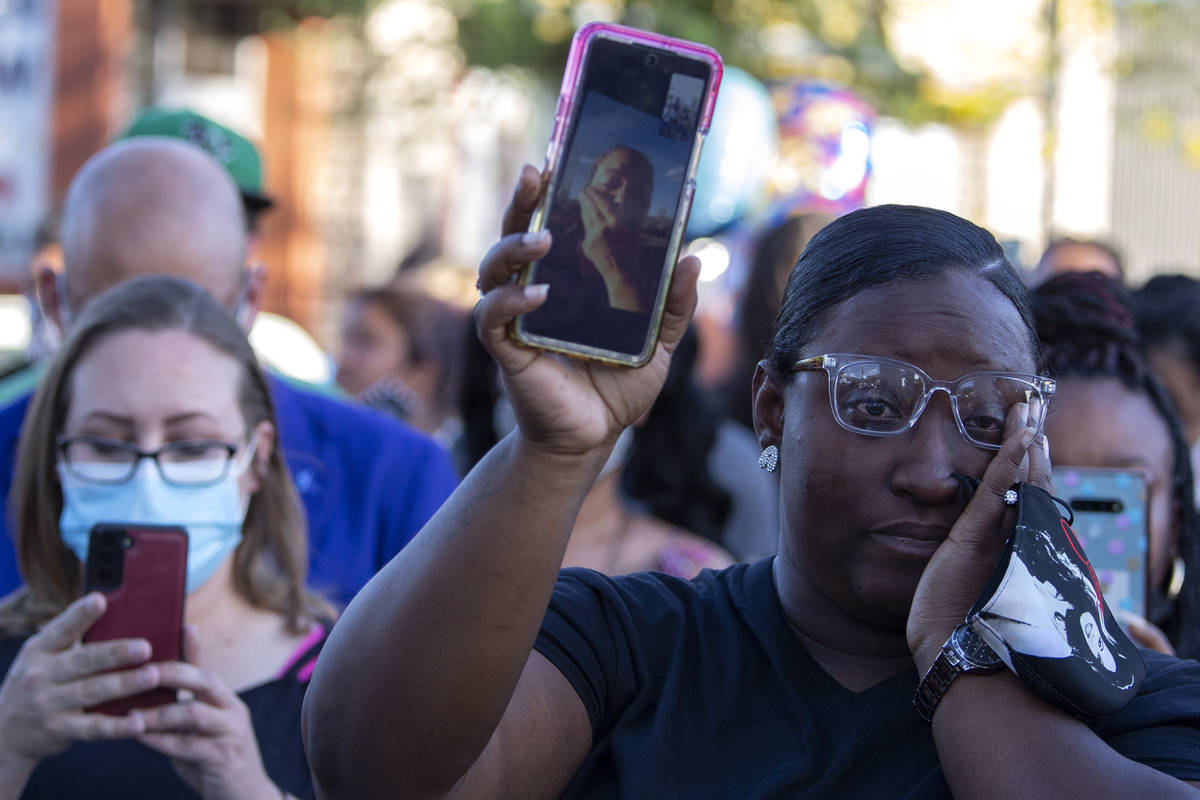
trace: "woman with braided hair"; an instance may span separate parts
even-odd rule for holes
[[[1046,423],[1047,437],[1055,444],[1052,456],[1055,465],[1139,469],[1147,474],[1149,541],[1149,621],[1129,620],[1129,632],[1141,645],[1187,657],[1200,656],[1200,584],[1196,571],[1200,520],[1195,509],[1189,448],[1177,413],[1163,384],[1155,374],[1135,325],[1130,295],[1120,282],[1098,272],[1062,274],[1045,282],[1031,293],[1045,365],[1057,380],[1057,393]]]

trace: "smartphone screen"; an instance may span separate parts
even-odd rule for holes
[[[552,178],[545,226],[554,235],[550,253],[531,267],[529,282],[550,284],[546,305],[520,319],[521,334],[634,357],[644,353],[678,245],[677,221],[686,212],[685,193],[698,148],[697,131],[713,77],[711,63],[660,47],[596,36],[590,42],[579,75],[559,163]]]
[[[1139,471],[1059,466],[1053,468],[1054,493],[1068,503],[1074,515],[1073,529],[1084,548],[1095,571],[1106,601],[1114,611],[1123,609],[1146,617],[1148,525],[1147,520],[1147,485],[1145,475]]]

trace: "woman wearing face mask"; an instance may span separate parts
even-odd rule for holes
[[[266,383],[244,334],[227,312],[201,288],[184,280],[156,275],[125,282],[90,303],[52,364],[30,406],[21,442],[13,490],[19,563],[26,585],[0,605],[0,669],[0,798],[136,797],[271,798],[311,795],[312,789],[299,736],[299,710],[308,679],[332,618],[331,607],[305,589],[306,538],[302,512],[276,442],[274,414]],[[105,599],[97,593],[79,596],[89,531],[98,522],[182,525],[189,535],[183,662],[149,663],[150,644],[138,639],[80,644],[84,634],[105,612]],[[183,691],[178,702],[116,716],[88,712],[91,706],[158,687]]]

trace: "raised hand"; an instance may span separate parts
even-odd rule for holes
[[[585,232],[584,240],[585,248],[588,242],[602,237],[608,232],[617,228],[619,224],[618,214],[615,203],[610,196],[602,193],[593,186],[589,185],[582,190],[579,201],[581,216]]]
[[[1034,442],[1036,430],[1028,425],[1029,407],[1019,402],[1007,418],[1004,443],[987,468],[977,489],[948,536],[931,558],[916,589],[908,619],[907,638],[920,672],[928,668],[955,626],[963,621],[968,611],[982,591],[1001,555],[1011,526],[1012,507],[1004,504],[1004,495],[1017,481],[1028,482],[1047,490],[1051,490],[1051,469],[1047,449],[1042,441]]]
[[[650,362],[641,368],[612,367],[595,362],[575,360],[517,345],[507,334],[507,325],[518,315],[531,312],[546,302],[547,285],[516,286],[511,280],[526,263],[546,255],[550,247],[549,232],[523,233],[537,204],[541,182],[537,170],[528,166],[523,169],[514,197],[504,217],[503,237],[486,255],[480,267],[479,286],[484,296],[475,309],[476,325],[481,341],[497,361],[523,437],[533,447],[556,454],[582,454],[612,442],[620,432],[647,412],[666,378],[671,353],[682,336],[695,306],[699,262],[690,256],[681,260],[676,267],[665,309],[658,344]]]
[[[643,314],[648,310],[639,294],[634,276],[640,267],[639,255],[640,251],[639,231],[622,227],[620,223],[619,212],[611,196],[589,184],[581,193],[580,210],[585,232],[581,250],[598,272],[605,285],[611,307]]]

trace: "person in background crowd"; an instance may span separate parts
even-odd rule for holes
[[[125,279],[142,274],[170,274],[195,280],[230,310],[248,331],[260,306],[265,273],[261,265],[246,267],[247,237],[241,197],[224,169],[200,149],[175,139],[141,136],[110,145],[88,161],[74,178],[64,207],[63,232],[64,273],[42,282],[39,295],[47,317],[64,330],[94,296]],[[279,440],[306,510],[310,540],[310,581],[337,603],[344,603],[409,540],[455,486],[456,476],[446,453],[429,438],[393,420],[299,389],[273,375],[269,382],[279,418]],[[29,402],[26,396],[0,411],[0,492],[7,496],[18,434]],[[0,544],[0,593],[14,590],[20,583],[11,546]],[[7,526],[13,522],[5,512],[0,517]]]
[[[1099,272],[1120,281],[1124,280],[1124,268],[1120,256],[1113,246],[1097,240],[1088,240],[1063,237],[1052,241],[1042,255],[1036,267],[1026,278],[1026,282],[1029,287],[1034,288],[1055,275],[1067,272]]]
[[[510,406],[502,388],[497,364],[474,333],[474,319],[467,324],[469,329],[463,337],[462,380],[458,388],[457,404],[462,424],[461,435],[454,445],[453,452],[460,475],[466,475],[515,425]]]
[[[549,244],[521,238],[538,198],[539,174],[524,169],[500,240],[481,264],[478,334],[497,362],[518,424],[477,466],[414,541],[357,595],[330,636],[305,701],[303,728],[315,782],[323,797],[573,798],[578,797],[980,797],[1196,798],[1200,784],[1200,665],[1149,651],[1141,690],[1123,709],[1088,725],[1045,701],[995,658],[993,669],[958,673],[956,651],[968,611],[984,591],[1005,545],[1006,496],[1017,480],[1049,489],[1051,462],[1040,432],[1053,384],[1037,375],[1036,336],[1026,291],[991,234],[947,212],[911,206],[879,206],[844,215],[812,238],[789,281],[770,351],[755,374],[755,421],[764,467],[781,476],[781,530],[778,556],[685,580],[649,573],[615,577],[558,567],[580,506],[623,429],[650,410],[696,302],[699,261],[686,257],[677,265],[654,358],[641,369],[603,367],[519,347],[506,334],[511,319],[544,303],[546,292],[508,281],[522,265],[545,254]],[[917,688],[941,701],[923,718],[913,706]],[[956,475],[980,480],[969,502]]]
[[[734,560],[719,544],[731,506],[731,497],[715,481],[707,465],[717,438],[720,415],[708,404],[691,377],[699,346],[696,332],[689,330],[677,347],[666,382],[645,420],[626,429],[583,503],[564,556],[563,565],[589,567],[611,575],[653,570],[690,579],[704,569],[721,569]]]
[[[586,567],[613,575],[653,569],[689,579],[704,568],[722,568],[733,562],[732,557],[718,545],[730,507],[730,496],[715,482],[706,466],[716,438],[719,418],[691,379],[699,342],[691,330],[681,342],[661,394],[644,420],[625,430],[583,502],[562,561],[564,566]],[[469,369],[463,401],[464,429],[463,452],[483,456],[514,423],[511,408],[496,382],[496,365],[476,337],[470,337],[466,359]],[[467,470],[474,466],[476,459],[466,464]]]
[[[143,110],[117,139],[122,140],[140,137],[167,137],[187,142],[205,151],[224,168],[237,186],[241,200],[247,227],[245,260],[250,270],[261,270],[260,257],[261,220],[277,203],[265,192],[262,160],[256,147],[247,139],[229,128],[190,110],[153,107]],[[264,366],[281,376],[301,385],[303,389],[341,398],[342,394],[332,380],[332,369],[316,342],[298,325],[285,317],[264,312],[256,315],[255,326],[250,332],[250,340]],[[321,378],[322,366],[327,369],[328,378]]]
[[[1155,374],[1136,330],[1130,295],[1119,281],[1103,274],[1071,272],[1052,277],[1032,292],[1038,334],[1047,366],[1058,385],[1046,432],[1054,445],[1053,460],[1058,465],[1142,470],[1147,475],[1149,539],[1148,547],[1149,621],[1125,617],[1129,633],[1142,645],[1193,659],[1200,655],[1200,524],[1193,497],[1193,479],[1187,442],[1169,395]]]
[[[60,211],[56,209],[46,215],[34,233],[34,252],[30,264],[30,270],[24,281],[23,291],[29,309],[30,343],[24,352],[4,362],[0,369],[0,408],[32,391],[41,373],[37,365],[57,348],[59,331],[53,326],[47,324],[36,298],[36,278],[43,271],[58,273],[62,271],[62,261],[59,232],[60,222]]]
[[[833,218],[823,214],[811,213],[790,217],[767,231],[758,242],[739,302],[737,316],[736,359],[723,391],[729,420],[719,432],[717,448],[722,454],[713,470],[719,482],[730,490],[735,502],[723,544],[742,560],[752,561],[775,553],[778,546],[778,483],[774,476],[760,471],[747,472],[743,467],[756,457],[759,449],[753,435],[751,381],[757,364],[769,343],[772,325],[779,310],[787,278],[799,255],[811,237]]]
[[[461,314],[420,290],[396,285],[359,290],[350,296],[344,311],[342,345],[337,361],[337,382],[353,399],[395,416],[447,443],[442,434],[453,435],[443,428],[452,416],[455,369],[442,353],[459,350],[458,334],[463,328]],[[451,339],[449,347],[438,340]]]
[[[118,139],[148,136],[174,138],[189,142],[203,150],[220,163],[237,185],[242,202],[249,238],[248,251],[254,253],[261,216],[276,204],[264,191],[262,162],[257,149],[246,139],[234,131],[208,118],[187,109],[148,108],[138,115]]]
[[[1182,420],[1187,440],[1192,449],[1193,472],[1200,463],[1200,281],[1184,274],[1158,274],[1134,293],[1134,307],[1138,328],[1147,348],[1154,370],[1164,382]]]
[[[305,589],[306,541],[303,513],[279,446],[269,387],[243,331],[227,310],[195,283],[174,277],[146,276],[127,280],[96,298],[82,311],[29,407],[12,494],[19,525],[15,534],[24,586],[0,605],[0,798],[173,798],[197,796],[208,799],[311,797],[312,787],[300,738],[299,717],[303,693],[334,616],[328,602]],[[106,595],[94,592],[81,597],[91,527],[98,522],[183,525],[188,535],[185,661],[147,664],[151,646],[144,638],[82,643],[81,638],[106,611]],[[91,711],[89,707],[154,688],[186,690],[192,698],[118,715]]]
[[[757,242],[739,301],[737,316],[738,357],[726,387],[728,416],[748,429],[753,430],[751,381],[757,364],[770,342],[774,320],[778,314],[788,278],[800,254],[813,235],[833,219],[826,214],[809,213],[789,217],[765,232]]]
[[[62,273],[61,226],[61,209],[55,209],[48,213],[36,230],[34,238],[34,254],[30,264],[28,300],[31,310],[32,337],[29,352],[29,363],[36,363],[53,354],[58,344],[55,328],[46,321],[37,302],[36,291],[37,275],[45,270]],[[4,390],[0,390],[0,405],[6,404],[10,397],[4,393],[10,388],[6,385]],[[33,389],[33,383],[26,388]]]

